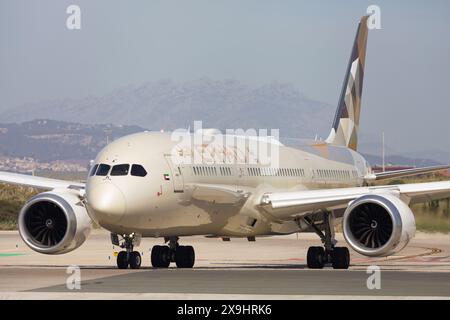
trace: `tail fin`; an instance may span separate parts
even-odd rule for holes
[[[340,97],[331,132],[326,142],[331,144],[345,146],[354,150],[357,150],[359,122],[361,107],[361,101],[363,85],[364,72],[368,31],[367,21],[370,16],[364,16],[360,20],[349,63],[347,69]]]

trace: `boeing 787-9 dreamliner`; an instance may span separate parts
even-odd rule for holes
[[[23,240],[31,249],[44,254],[62,254],[77,249],[86,240],[94,222],[110,232],[112,243],[124,249],[117,256],[117,268],[140,268],[142,256],[133,248],[139,245],[142,237],[162,238],[161,245],[154,246],[151,251],[151,263],[153,267],[166,268],[173,262],[180,268],[192,268],[196,259],[193,246],[178,245],[179,238],[197,235],[227,238],[240,237],[252,240],[260,236],[282,235],[300,232],[316,232],[324,246],[309,247],[307,254],[308,268],[322,268],[327,264],[336,269],[347,269],[351,263],[348,247],[338,247],[334,234],[334,225],[341,223],[347,245],[360,254],[371,257],[391,255],[403,249],[413,237],[416,229],[414,215],[409,206],[415,203],[450,197],[450,181],[382,186],[368,186],[372,181],[449,169],[448,165],[390,172],[374,173],[362,155],[357,152],[359,124],[368,32],[367,16],[360,20],[336,113],[329,136],[325,141],[303,140],[294,146],[290,146],[273,137],[264,138],[245,135],[224,135],[228,142],[221,146],[204,142],[217,134],[208,130],[191,132],[186,130],[189,138],[204,141],[199,145],[181,145],[171,132],[144,132],[122,137],[105,146],[96,157],[85,183],[73,182],[12,173],[0,172],[0,182],[37,187],[46,191],[31,198],[22,208],[18,219],[19,231]],[[276,164],[259,160],[260,155],[249,148],[249,144],[257,144],[258,148],[276,150]],[[178,157],[188,158],[195,153],[200,154],[194,161],[179,161]],[[211,160],[213,154],[224,154],[222,158]]]

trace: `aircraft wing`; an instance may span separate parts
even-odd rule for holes
[[[375,173],[368,177],[368,180],[380,180],[394,178],[410,176],[421,174],[430,173],[439,171],[448,170],[450,169],[450,165],[441,165],[439,166],[434,166],[418,168],[407,169],[403,170],[389,171],[385,172]]]
[[[450,181],[385,186],[329,189],[288,192],[272,193],[267,193],[262,196],[260,203],[260,207],[276,217],[282,219],[304,214],[320,210],[332,210],[346,208],[350,201],[367,194],[392,194],[400,197],[405,203],[410,204],[419,203],[439,199],[450,198]]]
[[[45,189],[50,190],[60,188],[85,189],[85,183],[67,181],[63,180],[40,177],[23,174],[13,173],[0,171],[0,182],[6,183],[33,187]]]

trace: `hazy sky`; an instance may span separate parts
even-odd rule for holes
[[[236,79],[246,83],[257,85],[274,81],[291,82],[309,97],[332,104],[337,102],[358,20],[366,11],[367,5],[376,4],[381,7],[382,29],[370,31],[361,125],[363,134],[377,134],[384,129],[389,144],[400,149],[423,149],[426,145],[450,151],[448,124],[450,117],[450,0],[420,1],[367,1],[361,0],[331,1],[196,0],[177,0],[109,1],[92,0],[50,1],[0,0],[0,110],[42,100],[68,97],[79,98],[88,95],[102,95],[120,87],[169,78],[179,81],[208,77],[214,79]],[[81,7],[82,30],[70,32],[66,27],[66,7],[74,3]]]

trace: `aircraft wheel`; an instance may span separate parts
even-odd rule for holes
[[[191,246],[180,246],[176,249],[175,254],[175,261],[178,268],[191,268],[194,266],[195,260],[195,252],[193,247]]]
[[[332,260],[332,265],[334,269],[348,269],[350,264],[350,254],[348,248],[344,247],[335,247],[332,252],[331,254]]]
[[[129,264],[128,259],[127,252],[125,251],[121,251],[118,253],[117,260],[117,267],[120,269],[127,269]]]
[[[307,254],[307,264],[308,268],[313,269],[321,269],[324,267],[325,261],[325,251],[323,247],[309,247]]]
[[[165,268],[169,267],[170,263],[170,250],[168,246],[162,246],[156,245],[152,248],[151,255],[151,262],[153,267],[158,268]]]
[[[141,265],[141,256],[139,252],[135,251],[134,251],[130,253],[129,258],[129,264],[131,269],[139,269]]]

